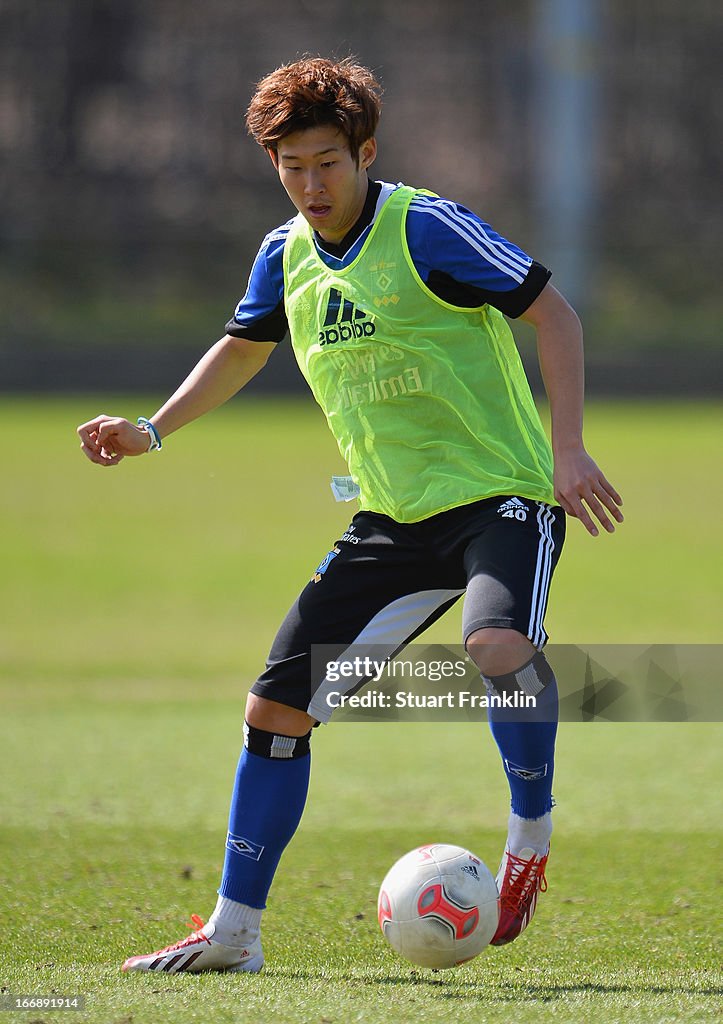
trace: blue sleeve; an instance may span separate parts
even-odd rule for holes
[[[550,276],[549,272],[518,247],[500,235],[474,213],[459,204],[434,196],[418,195],[413,199],[408,211],[406,228],[411,257],[421,277],[436,292],[439,281],[443,290],[447,281],[471,290],[469,295],[496,306],[509,315],[520,315],[543,288]]]
[[[237,305],[233,316],[226,326],[227,333],[233,336],[262,341],[280,341],[285,333],[287,326],[284,308],[283,248],[292,222],[290,221],[268,234],[264,239],[252,266],[245,294]]]

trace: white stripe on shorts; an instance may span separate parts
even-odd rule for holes
[[[552,526],[554,522],[554,516],[549,505],[542,503],[538,503],[537,522],[540,535],[531,603],[528,637],[539,651],[543,648],[547,640],[547,635],[543,626],[543,622],[547,604],[552,571],[552,556],[554,549],[554,542],[552,534]]]
[[[408,594],[383,607],[367,624],[347,649],[334,660],[339,664],[352,661],[356,658],[372,657],[375,661],[391,658],[416,630],[420,628],[430,616],[445,604],[465,593],[464,588],[456,590],[437,589]],[[333,709],[327,701],[328,696],[333,692],[344,694],[356,689],[362,681],[358,676],[336,681],[324,680],[313,695],[306,712],[320,722],[326,723],[330,720]]]

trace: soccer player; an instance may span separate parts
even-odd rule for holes
[[[406,185],[371,180],[381,88],[368,70],[353,61],[306,58],[276,70],[259,83],[246,115],[249,131],[267,153],[298,215],[266,236],[253,265],[247,290],[221,338],[158,413],[135,423],[102,415],[78,427],[83,451],[92,462],[109,468],[127,457],[157,450],[170,434],[229,399],[259,371],[288,330],[296,359],[348,464],[361,508],[288,612],[246,705],[243,745],[232,794],[223,873],[216,906],[207,924],[195,915],[192,935],[160,951],[128,958],[122,969],[165,972],[219,970],[257,972],[262,968],[261,917],[280,857],[300,822],[308,789],[311,729],[331,716],[322,679],[312,676],[311,645],[328,644],[341,655],[370,643],[393,654],[463,596],[463,640],[491,692],[535,695],[536,713],[492,711],[489,718],[512,796],[507,839],[499,872],[500,918],[493,944],[512,942],[530,921],[544,882],[551,833],[552,785],[557,712],[557,683],[543,653],[549,585],[563,545],[566,514],[578,518],[592,536],[622,521],[621,498],[583,447],[583,341],[578,316],[549,282],[550,272],[457,203]],[[506,318],[523,318],[536,328],[540,364],[550,405],[552,446],[545,437]]]

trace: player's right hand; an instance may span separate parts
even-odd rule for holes
[[[126,456],[134,456],[143,454],[148,451],[150,440],[147,432],[123,418],[100,415],[79,426],[77,432],[81,440],[81,449],[89,460],[101,466],[115,466]]]

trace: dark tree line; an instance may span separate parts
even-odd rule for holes
[[[348,2],[335,0],[5,0],[0,5],[0,246],[6,255],[0,275],[0,296],[6,309],[3,338],[41,335],[53,318],[40,301],[34,330],[25,291],[92,293],[99,304],[114,290],[188,295],[188,280],[218,296],[241,290],[246,266],[264,232],[291,211],[262,154],[244,135],[243,113],[255,81],[274,66],[305,52],[354,53],[379,72],[387,99],[380,135],[379,176],[425,186],[467,203],[545,262],[545,240],[536,229],[536,182],[540,151],[539,56],[535,48],[535,25],[545,0],[411,0]],[[636,306],[689,307],[704,336],[717,288],[716,246],[723,216],[719,195],[723,106],[715,103],[723,10],[714,0],[598,0],[601,33],[587,56],[596,83],[597,113],[589,135],[597,157],[594,248],[597,267],[591,304],[636,316]]]

